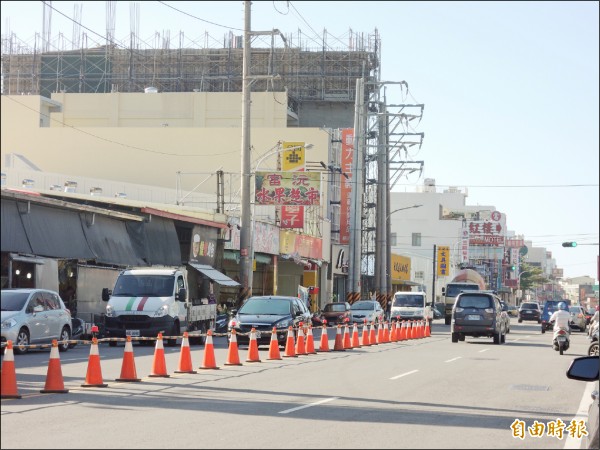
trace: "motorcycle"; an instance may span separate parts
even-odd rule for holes
[[[553,341],[553,346],[556,351],[560,351],[559,352],[562,356],[564,351],[568,350],[570,343],[570,332],[569,328],[560,327],[554,330]]]
[[[599,356],[599,333],[598,326],[596,326],[595,329],[590,332],[589,338],[591,342],[588,348],[588,353],[587,351],[588,356]]]

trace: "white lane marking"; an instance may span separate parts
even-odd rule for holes
[[[462,358],[463,357],[457,357],[444,361],[447,362],[452,362]]]
[[[394,380],[411,374],[418,372],[418,370],[412,370],[414,371],[407,372],[390,378],[390,380]]]
[[[479,351],[480,353],[485,352],[490,350],[487,348],[485,349],[483,349]]]
[[[594,389],[595,382],[588,382],[583,394],[580,404],[575,417],[573,419],[577,424],[580,420],[585,422],[588,418],[589,407],[592,402],[591,394]],[[577,449],[582,448],[584,438],[578,439],[567,434],[564,449]],[[590,432],[589,428],[587,431]]]
[[[315,406],[332,401],[337,399],[340,397],[335,397],[327,399],[326,399],[313,403],[282,411],[279,412],[279,414],[286,414],[310,407]]]

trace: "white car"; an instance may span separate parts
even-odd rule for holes
[[[69,347],[69,341],[71,337],[71,314],[58,294],[54,291],[43,289],[1,289],[1,339],[3,344],[10,340],[12,340],[15,354],[22,354],[28,351],[28,345],[50,343],[55,339],[63,342],[59,344],[59,351],[67,351]]]
[[[373,322],[383,322],[384,318],[384,311],[378,301],[374,300],[360,300],[351,305],[352,323],[364,323],[365,319],[369,324]]]

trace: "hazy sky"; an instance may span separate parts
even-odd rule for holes
[[[408,102],[425,103],[424,116],[415,131],[426,133],[422,148],[408,155],[411,160],[425,160],[422,176],[402,179],[396,190],[412,190],[426,178],[434,178],[438,186],[467,187],[469,205],[492,205],[507,215],[507,228],[549,250],[567,277],[587,275],[597,278],[599,249],[598,244],[599,188],[599,3],[590,1],[426,2],[359,2],[255,1],[252,5],[252,30],[265,31],[277,28],[283,33],[301,37],[305,46],[316,50],[322,46],[323,30],[327,30],[327,47],[335,49],[347,44],[350,33],[380,34],[382,47],[381,77],[382,81],[407,81],[409,88]],[[227,34],[242,35],[244,23],[243,1],[180,2],[116,2],[116,41],[128,42],[130,31],[137,29],[139,37],[150,46],[170,30],[171,48],[177,48],[181,30],[187,39],[203,42],[207,33],[221,43]],[[74,37],[73,22],[65,17],[80,18],[80,32],[88,33],[88,40],[104,44],[107,2],[73,2],[53,1],[50,28],[53,40],[61,33],[68,42]],[[13,32],[24,44],[33,43],[33,37],[43,31],[43,2],[1,1],[2,35]],[[578,241],[578,248],[561,248],[562,241]],[[402,99],[399,91],[390,92],[389,103]],[[137,11],[140,20],[131,20],[131,11]]]

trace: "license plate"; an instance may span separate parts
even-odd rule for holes
[[[480,316],[478,315],[467,315],[466,319],[469,320],[480,320]]]
[[[567,340],[566,337],[562,336],[558,336],[557,339],[559,341],[565,341]]]
[[[137,337],[141,336],[140,335],[140,330],[126,330],[126,336]]]

